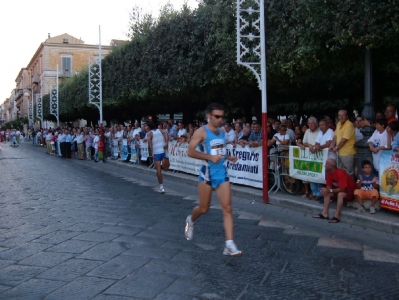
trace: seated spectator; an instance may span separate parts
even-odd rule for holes
[[[378,172],[379,170],[379,163],[380,157],[382,152],[379,150],[387,150],[391,149],[391,141],[390,137],[388,140],[388,137],[386,129],[387,121],[384,119],[377,119],[375,125],[376,123],[376,129],[371,136],[368,141],[368,144],[372,152],[374,169]]]
[[[262,146],[262,134],[261,125],[255,121],[253,124],[253,129],[249,137],[248,142],[249,147],[257,147]]]
[[[360,205],[357,211],[358,213],[362,213],[366,210],[363,204],[363,200],[371,199],[370,213],[372,214],[376,213],[375,206],[379,197],[378,188],[378,179],[376,175],[372,173],[372,169],[371,162],[365,159],[362,163],[362,171],[356,183],[357,189],[355,189],[354,194],[356,199]]]
[[[337,208],[333,218],[328,223],[338,223],[340,220],[340,214],[342,209],[343,203],[349,201],[353,201],[354,197],[354,192],[356,188],[356,184],[353,179],[345,170],[337,168],[337,163],[335,159],[328,158],[325,165],[327,181],[326,182],[326,187],[321,188],[320,192],[324,198],[324,200],[319,201],[324,204],[322,212],[318,214],[313,216],[313,218],[324,219],[329,219],[329,208],[331,199],[337,199]]]
[[[243,136],[238,140],[238,144],[239,144],[243,147],[248,144],[248,140],[251,132],[249,128],[248,127],[244,127],[243,130]]]

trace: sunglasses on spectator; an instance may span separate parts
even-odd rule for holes
[[[217,119],[220,119],[224,117],[223,115],[211,115]]]

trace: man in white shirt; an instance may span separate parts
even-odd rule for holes
[[[310,153],[316,153],[316,148],[315,148],[317,136],[318,136],[319,131],[317,119],[314,117],[310,117],[308,120],[308,124],[309,128],[306,131],[301,145],[299,145],[302,149],[309,148]],[[320,192],[321,185],[320,185],[316,183],[310,183],[310,188],[312,191],[312,195],[309,195],[309,183],[307,182],[303,182],[305,186],[305,196],[309,197],[309,199],[314,200],[321,200],[322,196]]]
[[[177,134],[179,138],[183,135],[187,136],[187,132],[185,128],[184,129],[184,125],[183,122],[179,122],[178,127],[178,134]]]

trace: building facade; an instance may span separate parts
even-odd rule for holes
[[[65,33],[61,35],[53,37],[48,37],[38,48],[32,57],[27,67],[21,69],[15,80],[16,85],[11,94],[0,107],[0,119],[5,123],[12,121],[18,118],[24,118],[28,116],[29,102],[32,99],[34,107],[36,104],[36,95],[40,94],[45,95],[49,93],[51,85],[56,84],[57,78],[57,68],[58,70],[58,78],[60,83],[67,78],[79,73],[82,68],[87,67],[89,56],[98,56],[98,45],[93,45],[85,44],[82,40]],[[102,56],[107,55],[111,50],[113,46],[102,46]],[[42,112],[46,114],[49,112]]]

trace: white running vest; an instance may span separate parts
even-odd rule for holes
[[[157,130],[152,130],[153,136],[152,140],[153,150],[153,154],[160,154],[164,153],[164,149],[165,141],[164,137],[162,133],[159,129],[155,129]]]

